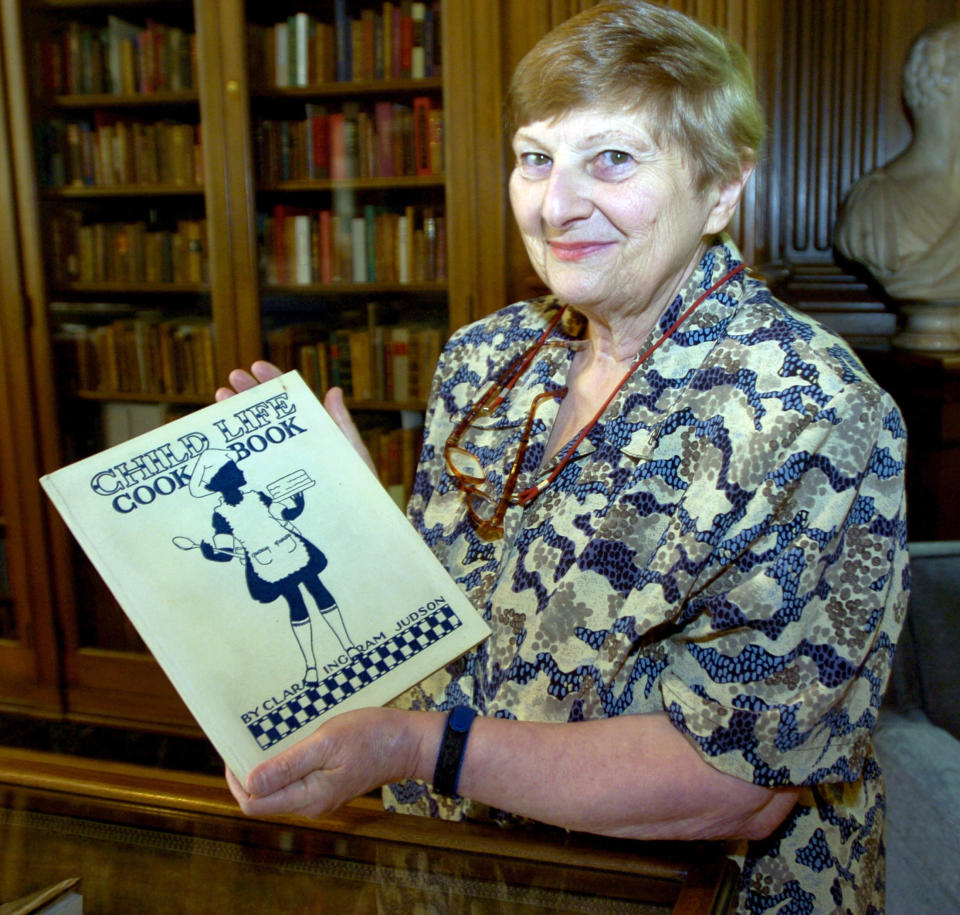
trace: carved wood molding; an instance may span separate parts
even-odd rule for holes
[[[764,43],[777,46],[775,57],[755,60],[761,94],[768,106],[770,139],[764,164],[766,217],[754,244],[768,273],[779,275],[778,292],[803,307],[816,308],[828,302],[872,303],[875,310],[884,310],[883,297],[857,270],[836,257],[833,248],[833,228],[840,205],[857,178],[894,157],[909,143],[911,132],[900,98],[903,61],[914,38],[928,24],[957,15],[957,3],[947,0],[918,3],[907,0],[807,0],[803,3],[778,2],[779,18],[775,35],[765,28]]]

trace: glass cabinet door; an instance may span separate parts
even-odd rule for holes
[[[35,473],[37,466],[27,348],[28,331],[14,208],[14,175],[9,150],[4,69],[0,67],[0,250],[3,258],[0,270],[0,709],[28,712],[56,710],[59,703],[51,595],[41,496]]]
[[[53,590],[65,714],[80,719],[140,722],[153,727],[194,729],[193,721],[104,584],[36,489],[36,477],[209,403],[223,366],[234,363],[232,327],[221,327],[212,292],[203,109],[197,84],[205,56],[198,51],[193,3],[188,0],[113,3],[3,0],[3,48],[15,208],[12,251],[19,249],[23,275],[18,318],[25,323],[23,379],[30,378],[37,411],[30,429],[38,444],[29,486],[38,517],[46,517]],[[7,555],[7,569],[32,568],[22,560]],[[13,549],[9,516],[5,526],[7,554]],[[15,625],[6,611],[5,628]]]

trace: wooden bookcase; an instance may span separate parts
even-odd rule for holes
[[[356,353],[376,356],[384,326],[401,359],[402,327],[434,326],[433,348],[455,327],[503,302],[504,200],[500,173],[499,68],[486,68],[488,45],[497,41],[496,10],[485,2],[329,2],[260,4],[235,0],[1,0],[4,117],[0,167],[3,245],[16,262],[16,272],[3,271],[3,371],[0,375],[0,537],[10,574],[0,581],[0,707],[178,732],[194,732],[194,722],[38,489],[36,477],[134,431],[209,402],[230,368],[272,355],[289,368],[313,368],[306,355],[325,351],[333,374],[329,338],[358,341]],[[379,373],[371,360],[367,384],[347,392],[359,422],[382,447],[384,471],[397,486],[398,441],[410,451],[425,396],[414,382],[396,397],[394,366]],[[314,58],[325,31],[334,50],[337,18],[364,57],[386,13],[410,14],[424,10],[424,25],[403,24],[411,36],[428,35],[423,56],[356,72],[319,68]],[[355,160],[333,173],[311,128],[311,169],[303,170],[304,123],[329,130],[336,114],[348,123],[346,150],[373,148],[366,165]],[[355,273],[347,244],[341,268],[327,266],[319,235],[335,216],[354,246],[375,245]],[[278,80],[276,25],[289,29],[289,67]],[[310,25],[311,66],[297,71],[297,43],[306,37]],[[414,108],[422,117],[415,142],[398,128],[378,134],[378,126],[414,124]],[[278,268],[279,255],[299,243],[302,258]],[[27,447],[13,448],[13,428],[29,428]],[[404,238],[414,255],[397,262]],[[482,194],[485,226],[476,231]]]
[[[302,13],[299,6],[266,8],[250,2],[243,17],[247,30],[246,98],[254,178],[253,213],[259,257],[259,314],[269,359],[284,368],[297,368],[318,391],[335,384],[343,387],[386,483],[404,504],[420,438],[413,427],[425,404],[432,368],[453,317],[448,298],[446,191],[443,154],[442,3],[403,3],[349,6],[343,3]]]

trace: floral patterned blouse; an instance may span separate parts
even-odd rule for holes
[[[771,837],[730,847],[741,863],[740,912],[806,913],[883,911],[883,780],[870,742],[905,612],[908,577],[904,499],[905,428],[897,408],[839,337],[775,299],[762,282],[741,271],[710,293],[626,383],[554,481],[526,507],[508,506],[502,540],[480,540],[444,459],[444,442],[486,386],[542,333],[558,306],[552,297],[516,304],[458,331],[446,347],[435,377],[422,456],[407,515],[494,630],[487,642],[396,700],[401,707],[433,709],[468,703],[484,715],[559,722],[663,711],[711,766],[762,786],[803,786],[797,805]],[[471,425],[459,443],[486,468],[486,487],[498,496],[536,394],[562,386],[580,340],[561,321],[499,409]],[[712,246],[647,343],[653,343],[695,300],[740,263],[733,244],[725,239]],[[420,781],[385,787],[388,808],[448,818],[502,816],[470,801],[436,796]],[[538,407],[517,487],[520,491],[548,475],[565,450],[540,467],[558,401],[547,397]]]

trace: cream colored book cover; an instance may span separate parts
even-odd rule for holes
[[[41,483],[64,520],[225,762],[242,778],[258,763],[305,737],[330,717],[353,708],[383,704],[486,638],[489,629],[295,371],[42,477]]]

